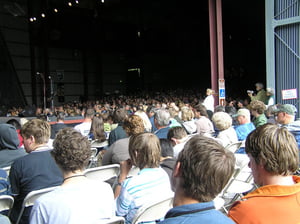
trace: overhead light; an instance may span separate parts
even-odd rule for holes
[[[77,0],[74,2],[77,4],[79,4],[79,1]]]
[[[70,3],[69,1],[68,4],[71,8],[72,4],[71,1]]]
[[[43,13],[42,12],[41,17],[45,18],[46,15]]]
[[[58,11],[58,9],[54,8],[54,12],[57,13]]]

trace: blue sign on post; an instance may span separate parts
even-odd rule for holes
[[[225,98],[225,89],[219,89],[219,98]]]

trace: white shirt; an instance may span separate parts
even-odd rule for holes
[[[79,124],[74,127],[74,129],[78,131],[84,136],[88,136],[89,133],[91,128],[91,122],[84,122],[80,124]]]
[[[208,96],[204,99],[203,105],[207,108],[206,109],[211,111],[214,112],[214,99],[213,95],[210,95]]]
[[[88,180],[87,178],[84,182],[77,184],[61,186],[37,199],[32,209],[30,217],[30,224],[53,224],[66,223],[70,224],[87,223],[91,224],[98,223],[102,220],[112,218],[115,214],[115,203],[112,189],[109,184],[100,181]]]

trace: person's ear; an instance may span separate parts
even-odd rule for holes
[[[180,162],[177,162],[173,170],[173,177],[179,177],[180,176],[180,172],[181,164]]]

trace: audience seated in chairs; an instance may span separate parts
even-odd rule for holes
[[[129,153],[131,159],[121,162],[121,170],[117,185],[115,189],[115,194],[117,206],[116,214],[119,216],[124,216],[127,224],[131,222],[135,216],[138,209],[147,204],[160,201],[162,195],[166,196],[174,194],[171,190],[169,178],[167,174],[163,169],[159,167],[160,161],[161,151],[159,139],[153,133],[141,133],[130,137],[129,143]],[[140,172],[130,178],[127,178],[128,174],[131,169],[132,165],[134,165],[140,168]]]
[[[180,153],[173,171],[172,178],[172,188],[174,189],[175,193],[173,204],[174,207],[166,214],[165,219],[161,224],[194,223],[220,223],[224,224],[235,223],[215,208],[213,200],[223,189],[233,174],[235,161],[233,153],[224,149],[225,148],[211,138],[195,135],[187,142],[184,148]]]
[[[104,219],[109,219],[114,216],[115,209],[114,202],[113,191],[109,185],[101,181],[91,180],[85,177],[83,173],[88,163],[91,153],[90,144],[87,138],[83,136],[77,131],[71,128],[65,128],[58,133],[54,142],[54,148],[51,153],[62,172],[64,177],[63,184],[52,191],[38,198],[33,207],[30,218],[30,224],[41,224],[45,223],[49,224],[68,223],[97,223]]]
[[[260,187],[252,192],[243,197],[241,201],[236,202],[229,211],[229,217],[233,219],[236,223],[248,224],[253,223],[270,223],[274,224],[291,223],[299,223],[300,219],[299,213],[300,209],[299,199],[300,197],[300,177],[292,175],[298,168],[299,160],[297,144],[293,135],[286,129],[273,124],[266,124],[259,127],[248,135],[246,142],[246,152],[250,158],[249,167],[251,168],[255,183]]]
[[[13,223],[15,222],[19,215],[25,196],[31,191],[54,186],[57,186],[61,184],[63,180],[61,172],[55,162],[50,153],[51,150],[47,144],[50,137],[50,126],[48,122],[40,119],[32,119],[23,125],[21,132],[23,138],[25,150],[29,154],[14,161],[10,169],[9,178],[11,185],[11,189],[15,199],[13,208],[10,217]],[[25,223],[29,223],[29,216],[31,208],[32,207],[25,209],[20,224]]]

